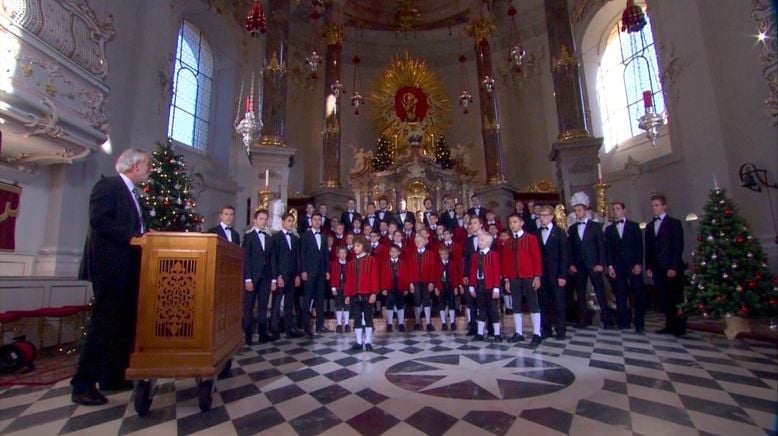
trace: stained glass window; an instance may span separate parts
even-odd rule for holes
[[[660,82],[656,51],[650,24],[646,25],[641,32],[633,33],[620,32],[619,22],[616,22],[609,34],[600,64],[597,79],[597,94],[602,122],[602,129],[606,153],[616,145],[645,132],[638,128],[638,120],[644,113],[642,94],[644,90],[651,90],[656,112],[661,113],[666,110]]]
[[[211,50],[201,31],[185,20],[178,34],[176,56],[173,74],[173,90],[170,109],[168,136],[176,141],[193,147],[197,149],[205,150],[207,142],[213,71],[213,58]]]

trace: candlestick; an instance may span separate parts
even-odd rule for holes
[[[269,186],[269,169],[266,169],[265,174],[265,188],[267,189]]]
[[[643,96],[644,106],[646,109],[653,108],[652,99],[652,92],[649,90],[647,90],[643,92]]]

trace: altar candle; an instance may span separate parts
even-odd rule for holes
[[[266,169],[265,174],[265,188],[268,188],[269,186],[269,169]]]
[[[250,112],[252,108],[251,96],[247,96],[246,99],[246,112]]]
[[[647,90],[643,92],[643,96],[644,106],[647,110],[653,107],[652,100],[652,92],[649,90]]]
[[[601,165],[599,162],[597,165],[598,175],[599,184],[600,183],[602,183],[603,179]]]

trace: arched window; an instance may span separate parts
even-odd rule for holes
[[[650,23],[645,26],[641,32],[633,33],[621,32],[619,28],[620,22],[616,21],[609,31],[597,74],[597,95],[600,112],[605,150],[607,152],[619,143],[645,133],[638,126],[638,119],[645,113],[642,97],[643,90],[652,90],[655,109],[659,114],[666,110],[660,82],[656,51]]]
[[[207,142],[213,71],[213,58],[211,50],[201,31],[188,22],[184,21],[178,34],[177,47],[173,75],[173,91],[170,108],[168,136],[177,142],[191,146],[197,149],[205,150]]]

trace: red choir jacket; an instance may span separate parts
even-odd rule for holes
[[[420,256],[417,249],[414,248],[412,251],[406,251],[406,256],[404,259],[408,266],[410,283],[417,283],[422,282],[429,283],[435,281],[435,274],[436,264],[440,256],[429,249],[425,249],[424,253]]]
[[[393,276],[391,264],[391,258],[388,257],[380,262],[380,290],[391,290],[393,286]],[[398,289],[406,292],[409,288],[409,273],[406,261],[399,257],[398,276]]]
[[[456,288],[462,284],[463,272],[463,266],[462,261],[457,261],[449,258],[448,263],[448,275],[452,288]],[[439,259],[436,261],[435,278],[435,286],[438,290],[443,288],[442,277],[444,266],[443,261]]]
[[[490,249],[484,260],[484,271],[486,291],[491,292],[495,288],[500,288],[502,276],[501,269],[501,260],[499,254],[494,250]],[[477,278],[478,262],[481,254],[480,250],[472,256],[469,275],[469,282],[472,286],[476,286],[477,282]]]
[[[449,247],[449,255],[452,260],[459,261],[463,261],[464,257],[463,246],[459,243],[452,240],[450,247],[444,243],[446,242],[440,242],[440,247],[445,246]]]
[[[405,245],[415,246],[415,238],[416,234],[415,231],[411,231],[411,233],[409,237],[404,229],[402,230],[401,230],[403,237],[404,245]]]
[[[495,224],[497,229],[498,233],[502,232],[504,229],[503,225],[501,221],[497,219],[495,219],[495,221],[491,223],[486,222],[483,226],[484,229],[488,231],[488,229],[491,224]]]
[[[542,272],[542,260],[540,252],[540,246],[537,237],[533,234],[525,232],[517,241],[512,238],[504,242],[502,261],[502,270],[504,278],[513,279],[528,279],[541,276]]]
[[[374,248],[370,245],[370,254],[375,257],[380,264],[383,260],[389,258],[389,250],[387,246],[382,244],[379,242],[378,246]]]
[[[334,288],[340,291],[340,270],[341,266],[338,259],[336,259],[332,261],[331,260],[329,268],[330,278],[329,285],[330,283],[330,289]],[[345,265],[348,271],[348,259]],[[347,276],[347,270],[346,273]]]
[[[457,227],[454,232],[453,239],[455,241],[461,244],[465,242],[468,238],[467,228],[463,227]]]
[[[357,284],[357,269],[356,267],[358,259],[356,257],[348,262],[346,275],[345,296],[352,297],[358,295],[370,295],[379,292],[379,270],[376,258],[370,255],[367,255],[359,259],[360,265],[359,281]]]

